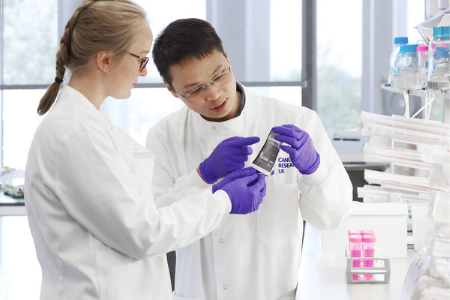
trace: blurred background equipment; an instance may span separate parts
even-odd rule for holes
[[[8,195],[15,199],[24,199],[24,178],[25,172],[20,169],[14,169],[7,167],[2,167],[0,170],[0,181],[2,190],[5,195]]]

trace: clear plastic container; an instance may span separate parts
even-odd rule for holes
[[[350,238],[351,235],[361,236],[362,238],[361,231],[362,230],[348,230],[348,237]],[[349,250],[350,248],[350,239],[349,241]]]
[[[429,46],[426,45],[422,46],[418,46],[416,52],[417,50],[418,62],[418,67],[419,75],[418,73],[419,79],[419,85],[422,89],[427,87],[427,83],[428,63],[428,47]]]
[[[361,245],[362,239],[361,235],[350,235],[349,238],[349,257],[361,257]],[[361,267],[361,260],[354,260],[353,263],[353,267]],[[353,274],[353,280],[358,280],[360,276],[360,274]]]
[[[398,72],[399,71],[398,66],[399,56],[400,46],[408,44],[408,38],[406,37],[395,37],[394,42],[394,49],[390,56],[390,61],[389,59],[390,66],[388,80],[388,84],[392,86],[394,85],[395,77],[400,76]]]
[[[439,90],[443,87],[450,87],[450,76],[449,72],[450,62],[450,27],[433,27],[433,39],[430,41],[428,51],[428,71],[427,84],[428,88],[433,89]]]
[[[374,231],[372,230],[362,230],[361,233],[361,235],[374,235]]]
[[[418,59],[416,50],[418,46],[417,44],[411,44],[409,45],[404,45],[400,47],[399,70],[400,77],[396,77],[395,87],[399,88],[408,89],[416,89],[418,86]]]
[[[373,235],[363,235],[362,240],[362,256],[365,257],[374,257],[375,251],[375,247],[376,237]],[[374,260],[364,260],[362,261],[363,267],[374,267]],[[365,279],[367,280],[371,280],[373,276],[372,274],[364,274]]]
[[[348,230],[348,236],[353,235],[361,235],[361,230]]]
[[[351,235],[358,235],[362,237],[361,232],[361,230],[349,230],[348,233],[348,237],[350,238]],[[349,250],[350,248],[350,239],[349,239],[348,244]]]

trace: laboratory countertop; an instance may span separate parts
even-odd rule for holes
[[[319,241],[320,231],[306,224],[304,246],[301,264],[299,271],[299,279],[296,300],[311,299],[332,299],[337,300],[356,299],[373,300],[377,299],[390,300],[399,300],[401,294],[405,277],[411,263],[416,256],[418,252],[413,249],[408,249],[406,258],[391,258],[391,275],[389,284],[371,284],[367,283],[359,284],[346,284],[346,260],[345,256],[336,256],[335,265],[329,266],[319,266],[315,264],[315,250],[319,249]]]
[[[391,267],[391,275],[389,284],[346,284],[346,259],[343,255],[335,257],[335,264],[330,266],[320,266],[315,264],[315,251],[320,249],[320,231],[307,224],[306,224],[301,266],[299,270],[299,279],[297,291],[296,300],[312,299],[355,300],[361,299],[368,300],[377,300],[381,299],[386,300],[399,300],[401,294],[405,277],[411,263],[416,256],[418,252],[412,249],[408,249],[406,258],[400,258],[390,259]],[[8,196],[2,194],[0,197],[0,218],[3,216],[26,216],[25,204],[23,200],[15,200]]]
[[[19,199],[17,200],[7,195],[4,195],[2,191],[0,194],[0,217],[3,216],[19,216],[26,215],[25,204],[24,200],[23,199]]]

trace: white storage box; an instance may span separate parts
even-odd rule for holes
[[[353,201],[351,211],[351,215],[348,221],[335,230],[328,231],[324,230],[321,231],[321,249],[327,251],[335,251],[336,255],[345,257],[345,251],[348,244],[348,230],[373,230],[376,237],[376,245],[385,245],[391,259],[392,258],[407,258],[407,224],[408,210],[406,204],[378,203],[364,203]]]

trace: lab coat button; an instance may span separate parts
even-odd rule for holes
[[[134,148],[131,150],[136,151],[137,151],[137,148]]]
[[[225,285],[224,284],[223,289],[227,289],[227,286]]]
[[[223,243],[223,239],[220,239],[219,242],[222,243]]]
[[[214,126],[212,126],[212,130],[215,130],[217,128]]]

